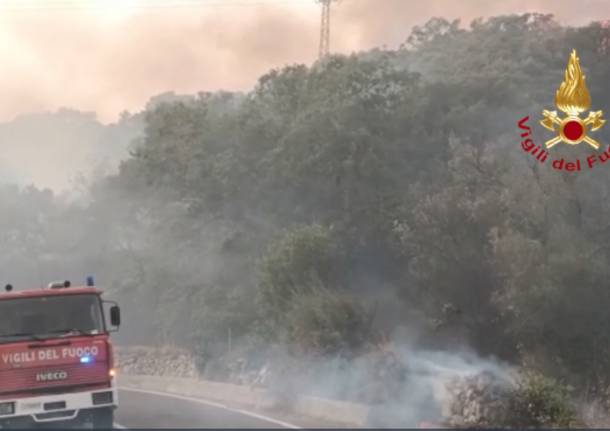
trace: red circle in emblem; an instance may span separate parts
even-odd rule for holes
[[[564,126],[563,131],[564,136],[568,139],[572,141],[577,141],[582,138],[584,133],[584,129],[582,125],[577,121],[571,121],[567,122]]]

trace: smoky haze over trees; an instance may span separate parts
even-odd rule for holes
[[[76,188],[81,189],[97,177],[116,173],[118,163],[127,156],[130,143],[141,133],[142,127],[141,114],[134,115],[124,112],[117,123],[105,125],[98,122],[94,113],[85,113],[64,108],[52,113],[44,113],[21,115],[10,122],[0,123],[0,146],[6,149],[0,156],[0,179],[4,182],[25,185],[33,183],[45,185],[61,193],[71,192]]]
[[[409,343],[429,349],[454,350],[466,347],[485,357],[494,357],[562,380],[587,397],[596,396],[610,384],[610,338],[609,240],[610,165],[572,175],[551,170],[549,165],[538,165],[521,150],[516,121],[529,114],[533,125],[543,108],[551,108],[572,48],[578,51],[596,110],[610,106],[610,60],[601,48],[610,32],[596,23],[576,28],[561,27],[548,15],[526,14],[476,20],[467,28],[436,18],[415,29],[399,50],[375,50],[352,56],[333,56],[312,66],[294,65],[268,72],[249,93],[205,93],[165,103],[152,103],[141,115],[143,130],[117,172],[99,179],[91,186],[87,202],[68,203],[46,191],[3,186],[0,217],[4,250],[0,263],[5,278],[16,284],[34,284],[67,274],[78,279],[92,271],[123,303],[126,321],[120,339],[125,343],[176,345],[192,349],[210,370],[227,352],[227,333],[239,342],[240,354],[278,344],[295,357],[357,359],[384,333],[400,344],[402,334],[409,333]],[[610,143],[608,126],[595,135],[601,142]],[[569,153],[571,158],[588,154],[581,145]]]

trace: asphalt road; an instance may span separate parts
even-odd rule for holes
[[[190,399],[173,397],[168,395],[146,393],[127,390],[119,390],[119,407],[115,416],[115,421],[118,427],[133,428],[285,428],[287,424],[272,422],[256,414],[250,415],[246,412],[241,412],[225,408],[221,404],[208,403]]]

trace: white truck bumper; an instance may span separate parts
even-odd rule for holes
[[[8,422],[12,419],[30,417],[34,422],[38,423],[70,420],[76,418],[82,410],[106,407],[116,407],[118,404],[118,392],[114,384],[112,387],[91,391],[64,393],[33,397],[0,400],[0,404],[9,403],[14,403],[13,413],[9,414],[0,414],[0,423],[4,422]]]

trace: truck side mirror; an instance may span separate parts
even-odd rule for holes
[[[110,321],[111,325],[116,327],[120,326],[121,322],[120,307],[117,305],[115,305],[110,308]]]

